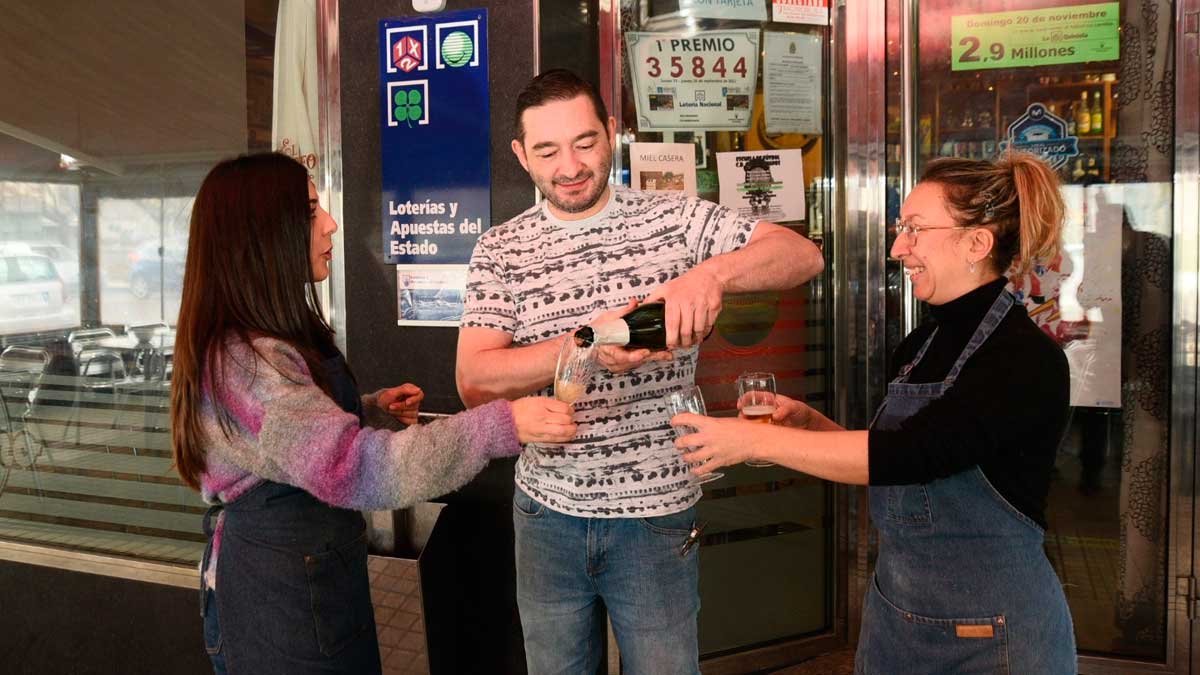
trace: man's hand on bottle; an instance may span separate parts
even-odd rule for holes
[[[615,374],[627,372],[636,368],[649,361],[665,361],[673,359],[673,354],[669,351],[653,351],[645,349],[629,349],[622,346],[600,345],[595,348],[597,362],[603,367]],[[638,306],[639,302],[635,299],[623,307],[607,311],[597,315],[589,324],[594,325],[618,319],[629,313]]]
[[[716,275],[703,266],[698,266],[684,274],[654,289],[642,302],[664,301],[665,305],[666,340],[668,349],[685,348],[699,344],[711,331],[722,308],[723,285]]]

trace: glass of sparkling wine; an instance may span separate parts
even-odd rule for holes
[[[776,409],[776,382],[774,374],[769,372],[748,372],[740,375],[738,379],[739,405],[741,417],[748,420],[768,424],[772,424],[772,416]],[[745,465],[756,467],[773,467],[773,463],[760,460],[746,460]]]
[[[666,398],[669,415],[673,417],[678,414],[688,412],[700,415],[707,415],[703,398],[698,387],[692,386],[687,386],[682,389],[668,394]],[[715,471],[701,476],[689,473],[690,477],[694,484],[699,485],[720,479],[725,475]],[[693,426],[673,426],[676,438],[688,435],[697,431]]]
[[[554,398],[572,405],[583,397],[594,373],[596,361],[594,346],[581,344],[572,336],[568,336],[563,343],[557,360],[554,384]]]

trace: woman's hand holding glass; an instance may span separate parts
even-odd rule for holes
[[[666,398],[668,411],[672,418],[672,425],[674,418],[682,414],[689,414],[693,416],[701,416],[706,415],[706,410],[702,395],[698,387],[688,386],[680,390],[669,393]],[[690,466],[694,477],[693,482],[697,484],[702,484],[722,478],[724,474],[710,470],[699,472],[695,466]],[[683,425],[675,425],[673,428],[677,439],[696,433],[696,428]],[[676,447],[684,451],[688,448],[680,446],[677,441]]]
[[[573,411],[570,405],[564,402],[546,397],[525,397],[511,402],[511,408],[518,439],[522,443],[563,443],[573,439],[576,433],[576,426],[572,418]]]
[[[772,423],[777,425],[803,429],[807,429],[812,417],[813,408],[804,403],[778,393],[775,397],[776,407],[772,415]]]
[[[781,431],[772,426],[737,418],[714,418],[691,413],[675,414],[670,423],[677,428],[690,428],[691,433],[676,439],[676,447],[685,452],[684,459],[692,468],[692,472],[702,477],[721,467],[743,462],[763,460],[757,453],[770,446],[768,437]]]
[[[777,406],[777,388],[774,374],[769,372],[748,372],[740,375],[737,381],[739,395],[738,408],[740,416],[744,419],[758,423],[773,424]],[[772,466],[771,462],[751,459],[746,461],[747,465],[755,467],[767,467]]]

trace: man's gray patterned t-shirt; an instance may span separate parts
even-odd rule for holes
[[[656,287],[679,276],[706,259],[738,249],[748,242],[756,224],[724,207],[696,198],[615,188],[602,212],[580,221],[559,221],[541,204],[482,234],[472,255],[462,326],[490,328],[512,334],[514,347],[532,344],[575,330],[603,312],[645,297]],[[566,444],[530,444],[518,460],[516,484],[537,501],[557,511],[579,517],[647,517],[675,513],[695,503],[700,495],[675,447],[664,395],[694,382],[697,348],[676,351],[674,361],[650,362],[630,372],[615,375],[602,369],[594,376],[585,396],[576,403],[577,438]],[[553,395],[549,387],[540,394]]]

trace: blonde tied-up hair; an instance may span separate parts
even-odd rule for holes
[[[937,183],[943,187],[950,210],[958,225],[990,228],[995,236],[995,244],[989,257],[996,272],[1004,274],[1016,263],[1016,273],[1024,273],[1038,260],[1049,261],[1058,255],[1065,210],[1056,173],[1038,157],[1025,152],[1009,151],[995,161],[954,158],[941,158],[928,163],[919,181]]]

